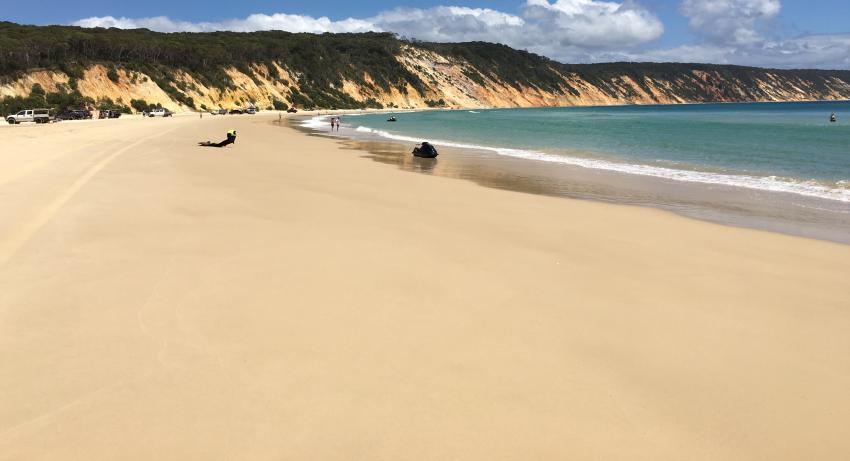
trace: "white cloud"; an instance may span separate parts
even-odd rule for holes
[[[143,28],[164,32],[174,32],[178,31],[199,32],[204,30],[200,23],[195,23],[180,21],[175,21],[163,16],[136,19],[124,18],[126,17],[117,18],[110,16],[93,17],[82,19],[73,23],[73,25],[89,28],[99,27],[110,28],[130,29]]]
[[[680,11],[689,21],[689,25],[703,40],[697,44],[681,46],[669,49],[653,50],[631,56],[636,59],[658,61],[699,62],[785,68],[819,68],[842,69],[850,68],[850,34],[814,35],[778,38],[772,26],[782,7],[780,0],[682,0]]]
[[[529,26],[524,19],[518,16],[489,9],[443,6],[439,6],[427,9],[399,8],[381,13],[374,17],[367,19],[375,25],[376,29],[395,32],[401,35],[427,41],[471,41],[512,42],[520,32]]]
[[[79,20],[73,24],[85,27],[145,28],[163,32],[189,31],[196,32],[225,30],[235,31],[282,30],[293,32],[344,32],[389,31],[408,37],[428,41],[454,42],[461,41],[489,41],[530,50],[559,60],[570,61],[586,59],[586,49],[599,49],[607,47],[632,47],[657,39],[663,32],[663,24],[653,14],[630,0],[622,2],[591,0],[527,0],[520,16],[491,9],[450,6],[440,6],[426,9],[412,8],[399,8],[383,12],[369,18],[334,21],[326,17],[316,18],[302,15],[278,14],[254,14],[242,19],[233,19],[217,22],[191,22],[175,20],[165,17],[134,18],[94,17]]]
[[[680,10],[701,40],[693,44],[663,49],[648,48],[652,42],[663,34],[664,26],[652,12],[633,0],[606,1],[602,0],[526,0],[520,13],[512,14],[492,9],[443,6],[424,9],[414,8],[397,8],[366,18],[351,18],[335,21],[328,18],[286,14],[254,14],[244,18],[213,22],[191,22],[174,20],[166,17],[136,18],[93,17],[77,21],[76,25],[92,27],[145,28],[166,32],[186,31],[197,32],[224,30],[235,31],[282,30],[294,32],[346,32],[387,31],[422,40],[443,42],[484,41],[500,43],[534,52],[563,62],[648,61],[704,62],[774,67],[850,68],[850,35],[812,35],[781,39],[771,32],[770,26],[781,10],[781,0],[681,0]]]
[[[660,20],[650,12],[631,2],[620,3],[608,1],[586,0],[555,0],[554,4],[546,0],[526,0],[525,15],[535,19],[543,31],[553,31],[554,38],[565,44],[591,48],[602,48],[614,46],[631,46],[652,41],[663,35],[664,27]]]
[[[832,35],[811,35],[781,40],[761,42],[757,44],[745,46],[708,43],[681,46],[668,49],[649,50],[645,52],[626,55],[622,58],[637,61],[708,63],[726,64],[778,68],[811,68],[834,69],[850,69],[850,34],[834,34]]]
[[[340,21],[333,21],[326,17],[314,18],[309,16],[284,14],[280,13],[271,15],[259,14],[254,14],[242,19],[233,19],[220,22],[192,22],[173,20],[167,17],[129,18],[116,18],[111,16],[86,18],[75,22],[74,25],[85,27],[112,27],[124,29],[146,28],[152,30],[162,32],[197,32],[228,31],[245,32],[265,30],[284,30],[292,32],[306,32],[317,33],[332,32],[336,33],[349,32],[363,32],[375,30],[374,24],[368,21],[355,19],[348,19]]]
[[[781,9],[780,0],[684,0],[681,5],[682,14],[688,18],[691,28],[708,37],[713,41],[721,43],[728,43],[741,45],[755,43],[762,39],[758,29],[762,22],[778,15]]]
[[[591,60],[616,60],[731,64],[752,66],[785,68],[807,68],[850,69],[850,34],[813,35],[779,38],[772,28],[772,22],[781,11],[782,6],[780,0],[682,0],[680,9],[692,28],[702,40],[696,43],[665,49],[643,49],[636,52],[606,50],[591,56]]]

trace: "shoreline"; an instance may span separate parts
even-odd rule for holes
[[[733,185],[675,180],[648,175],[573,165],[556,165],[556,173],[543,162],[512,156],[505,157],[486,147],[475,149],[454,143],[439,148],[450,156],[441,155],[435,162],[423,159],[408,158],[412,143],[368,132],[357,132],[350,127],[339,133],[330,134],[317,126],[308,126],[311,115],[291,119],[288,123],[300,131],[334,139],[351,147],[369,151],[371,160],[398,165],[400,169],[472,180],[480,185],[542,195],[630,205],[658,209],[694,219],[738,227],[757,229],[850,245],[850,215],[843,211],[846,204],[838,200],[806,196],[788,192],[747,188]],[[441,161],[450,163],[448,168],[433,168]],[[490,162],[478,160],[489,155]]]

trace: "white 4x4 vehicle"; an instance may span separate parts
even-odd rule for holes
[[[29,110],[23,110],[15,114],[10,115],[6,117],[6,121],[10,124],[19,124],[23,122],[48,123],[50,119],[49,109],[33,109]]]
[[[172,116],[172,112],[171,112],[167,109],[162,108],[160,109],[155,109],[151,110],[148,114],[149,117],[170,117]]]

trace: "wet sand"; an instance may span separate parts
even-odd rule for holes
[[[371,160],[332,141],[272,125],[272,117],[258,116],[123,120],[6,129],[0,160],[0,436],[0,459],[394,459],[754,460],[845,459],[850,452],[846,429],[850,421],[850,246],[692,220],[657,210],[519,193],[433,175],[414,174]],[[196,141],[220,140],[231,127],[240,132],[234,148],[197,149]]]
[[[356,151],[366,151],[372,160],[397,166],[403,170],[472,181],[480,185],[519,192],[656,208],[711,222],[850,244],[850,203],[778,192],[761,191],[717,184],[713,185],[672,180],[501,156],[491,151],[440,146],[441,156],[436,159],[421,159],[410,156],[410,143],[388,140],[369,133],[359,133],[346,126],[340,133],[330,133],[302,127],[297,119],[289,124],[307,133],[341,140],[344,146]],[[356,125],[356,118],[348,118],[349,122]]]

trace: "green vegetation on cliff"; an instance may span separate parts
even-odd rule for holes
[[[180,99],[179,90],[172,88],[174,70],[185,70],[207,86],[223,89],[233,87],[233,83],[224,70],[228,67],[235,67],[250,76],[254,75],[251,65],[265,64],[270,71],[267,77],[280,81],[280,76],[273,63],[282,63],[297,76],[305,104],[323,107],[359,107],[359,103],[334,88],[341,88],[343,79],[386,91],[392,87],[401,88],[409,84],[418,90],[424,90],[424,83],[395,60],[402,43],[391,34],[381,33],[347,34],[297,34],[279,31],[246,33],[221,32],[211,33],[158,33],[147,30],[91,29],[63,26],[26,26],[0,21],[0,76],[13,77],[33,68],[56,69],[80,78],[82,69],[91,64],[102,63],[151,75],[155,82],[175,99],[192,107],[193,103]],[[365,80],[366,72],[371,78],[371,82]]]
[[[436,53],[458,69],[467,80],[482,90],[495,84],[511,86],[524,95],[531,88],[554,96],[553,100],[580,101],[589,91],[596,100],[616,103],[682,101],[694,102],[782,100],[787,97],[798,99],[850,99],[850,71],[792,70],[770,70],[746,67],[697,64],[653,63],[562,64],[537,55],[492,43],[426,43],[405,41],[387,33],[335,34],[310,34],[275,31],[246,33],[223,32],[207,33],[158,33],[147,30],[93,29],[65,26],[29,26],[0,21],[0,83],[9,82],[36,68],[62,71],[71,78],[59,97],[79,97],[77,82],[84,78],[84,70],[97,63],[106,66],[108,80],[119,82],[122,70],[134,84],[137,80],[150,78],[174,101],[195,109],[197,104],[189,94],[195,85],[177,77],[183,71],[208,88],[240,91],[225,70],[238,69],[260,86],[263,78],[290,89],[288,97],[275,106],[291,105],[307,108],[348,108],[383,107],[375,98],[379,95],[417,93],[417,100],[435,108],[448,105],[432,71],[419,65],[409,68],[398,58],[410,49]],[[363,90],[357,98],[343,90],[344,82],[353,82]],[[466,85],[461,91],[474,99],[477,90]],[[290,75],[282,76],[279,66]]]
[[[845,97],[850,97],[850,71],[766,69],[740,66],[725,65],[671,63],[640,63],[618,62],[616,63],[563,65],[558,66],[563,72],[576,75],[611,95],[622,95],[621,90],[616,84],[620,78],[626,76],[633,80],[643,89],[652,92],[646,82],[652,81],[669,83],[668,95],[675,95],[685,100],[706,102],[719,101],[758,101],[771,99],[765,88],[760,82],[770,82],[776,77],[781,85],[793,83],[808,91],[814,100],[830,94],[836,83],[845,88]],[[703,81],[699,75],[710,75]]]
[[[41,108],[48,108],[56,110],[64,108],[76,108],[87,107],[102,110],[112,110],[124,113],[131,112],[130,108],[119,102],[115,102],[109,98],[102,98],[96,101],[92,98],[83,96],[79,91],[63,88],[57,92],[47,92],[38,84],[34,84],[31,88],[28,96],[6,96],[0,100],[0,115],[12,114],[24,109]]]

